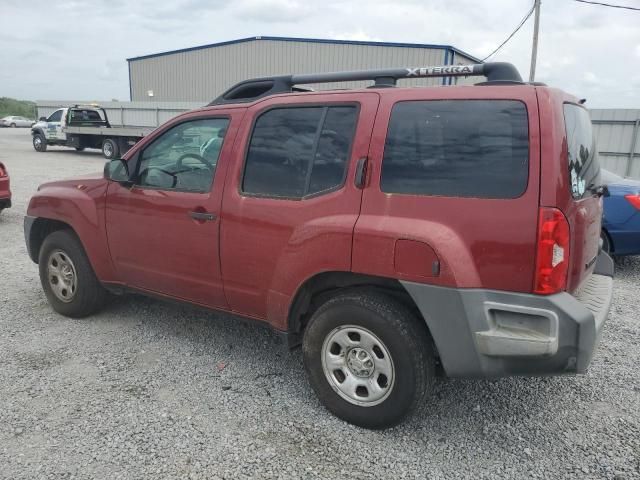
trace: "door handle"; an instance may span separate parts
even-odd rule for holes
[[[192,211],[188,213],[190,217],[196,220],[205,221],[212,221],[216,219],[216,215],[212,213],[195,211]]]
[[[356,172],[354,180],[355,187],[359,189],[363,189],[365,185],[366,176],[367,156],[358,159],[356,168]]]

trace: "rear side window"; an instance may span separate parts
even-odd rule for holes
[[[564,113],[567,142],[568,165],[572,196],[576,199],[582,198],[586,195],[591,195],[592,189],[600,185],[600,167],[596,150],[591,121],[589,114],[585,108],[572,104],[564,104]]]
[[[343,184],[356,124],[358,110],[356,106],[309,107],[280,108],[267,111],[258,118],[255,124],[248,150],[242,187],[244,193],[263,196],[287,198],[299,198],[333,189]]]
[[[382,164],[381,187],[383,192],[418,195],[489,198],[516,198],[523,194],[527,187],[529,150],[527,110],[523,102],[506,100],[448,100],[444,101],[414,101],[400,102],[394,106],[391,116]]]

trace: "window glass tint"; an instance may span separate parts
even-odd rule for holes
[[[301,198],[304,194],[307,174],[312,156],[316,133],[323,111],[322,107],[312,108],[291,108],[270,110],[259,117],[256,121],[247,156],[242,190],[247,193],[284,197]]]
[[[200,192],[208,192],[211,186],[228,123],[228,119],[206,119],[182,123],[172,128],[153,141],[141,154],[137,185],[164,189],[173,189]]]
[[[528,179],[528,124],[526,107],[521,102],[501,100],[454,100],[450,101],[419,101],[401,102],[394,106],[391,116],[382,164],[381,187],[384,192],[408,194],[487,198],[516,198],[526,191]]]
[[[260,195],[289,198],[301,198],[307,195],[329,189],[342,184],[355,125],[357,114],[357,107],[307,107],[274,109],[262,114],[256,121],[248,150],[242,187],[243,192]]]
[[[61,120],[62,116],[62,110],[59,110],[55,112],[47,119],[47,122],[57,122]]]
[[[72,110],[70,114],[70,122],[99,122],[103,120],[100,114],[98,111],[92,110]]]
[[[569,177],[571,186],[571,191],[574,198],[578,199],[591,194],[591,188],[600,185],[600,167],[596,150],[590,117],[586,109],[572,104],[564,104],[565,125],[567,138],[568,160]]]
[[[343,183],[344,176],[347,164],[357,119],[357,109],[353,107],[333,107],[328,109],[319,138],[311,173],[310,182],[307,194],[311,194],[330,189]]]

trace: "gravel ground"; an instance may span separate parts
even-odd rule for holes
[[[76,152],[58,147],[40,155],[32,150],[28,130],[0,130],[0,159],[10,168],[15,207],[0,214],[0,266],[3,273],[0,294],[0,478],[15,479],[57,478],[338,478],[640,478],[640,382],[638,373],[640,321],[638,289],[640,282],[640,257],[628,258],[618,266],[614,303],[598,352],[587,376],[507,379],[494,381],[439,380],[427,410],[399,427],[381,432],[365,431],[338,420],[323,409],[305,380],[300,351],[288,352],[273,333],[258,326],[235,322],[224,316],[135,296],[116,298],[102,313],[86,320],[72,320],[53,313],[46,302],[37,278],[37,267],[28,259],[23,240],[22,221],[29,196],[42,181],[102,170],[103,159],[98,152]]]

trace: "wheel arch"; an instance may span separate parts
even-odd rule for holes
[[[615,244],[611,235],[608,231],[606,227],[603,226],[601,229],[602,234],[606,236],[609,243],[609,253],[611,254],[615,254]]]
[[[380,291],[401,301],[411,308],[418,317],[424,321],[423,317],[416,304],[402,284],[396,279],[342,271],[331,271],[317,274],[307,279],[297,290],[290,305],[288,316],[288,340],[290,349],[300,344],[305,327],[316,308],[333,294],[346,289],[370,289]],[[428,331],[428,326],[425,320],[424,325]]]
[[[48,218],[37,217],[33,221],[27,233],[27,238],[26,238],[28,254],[32,261],[37,264],[39,263],[39,252],[46,237],[55,231],[64,230],[71,230],[77,236],[77,234],[71,225],[63,221]]]

